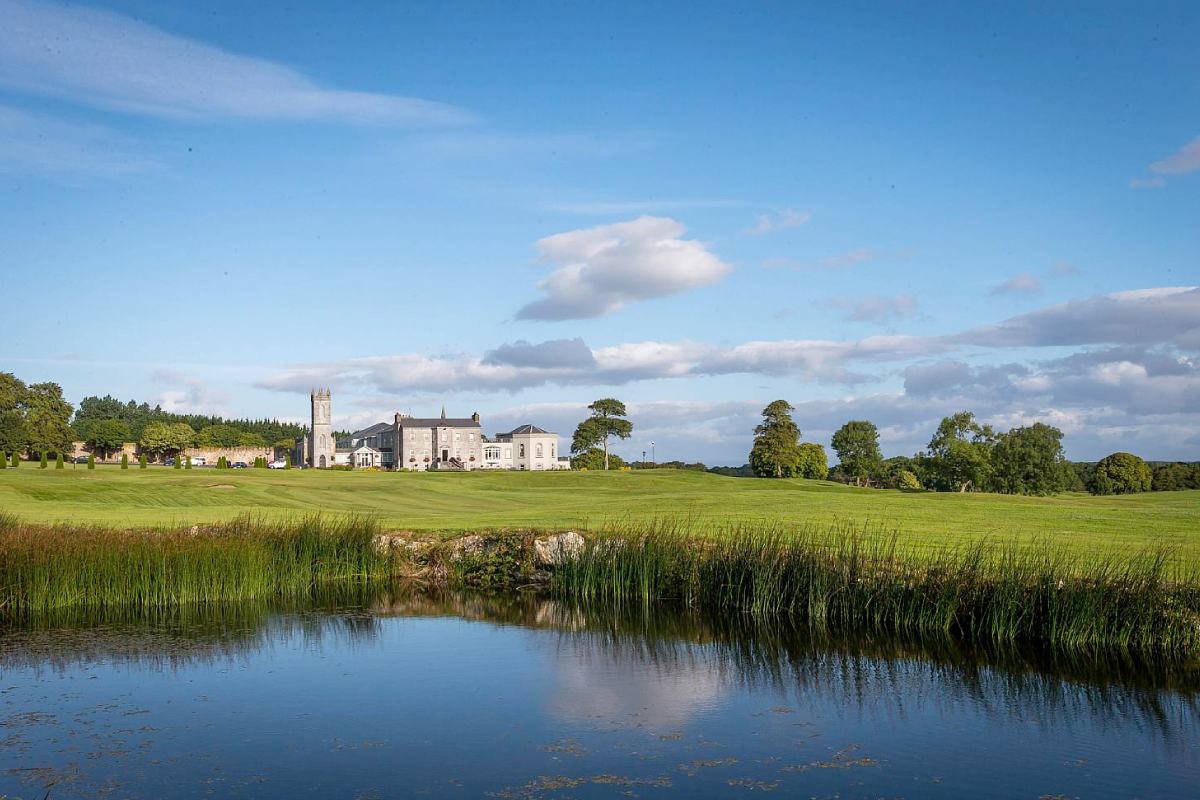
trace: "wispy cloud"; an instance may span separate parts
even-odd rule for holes
[[[830,299],[829,304],[847,312],[845,317],[846,321],[882,323],[898,317],[911,316],[917,312],[918,304],[916,298],[911,295],[903,295],[892,297],[873,295],[867,295],[862,297],[836,297]]]
[[[989,294],[994,295],[1027,294],[1033,294],[1041,292],[1042,288],[1037,278],[1030,271],[1024,271],[1003,282],[997,284],[992,287]]]
[[[766,214],[757,216],[755,226],[745,229],[744,234],[752,236],[760,236],[778,230],[799,227],[808,223],[811,219],[811,214],[806,211],[797,212],[789,207],[776,215]]]
[[[537,285],[547,296],[526,305],[518,311],[516,318],[530,320],[562,320],[596,318],[621,309],[628,303],[668,296],[716,283],[724,279],[732,269],[698,241],[681,239],[686,230],[683,224],[669,218],[644,216],[631,221],[566,232],[538,240],[535,244],[541,262],[562,265]]]
[[[820,259],[820,266],[828,268],[845,268],[860,263],[878,258],[882,253],[878,250],[867,248],[859,248],[847,253],[835,256]]]
[[[1060,275],[1069,276],[1076,276],[1082,273],[1079,267],[1074,264],[1064,260],[1060,260],[1054,263],[1054,271]]]
[[[1166,183],[1165,179],[1159,175],[1147,178],[1141,178],[1135,177],[1130,179],[1129,186],[1132,189],[1138,189],[1161,188],[1165,187]]]
[[[567,156],[611,156],[643,151],[654,145],[653,137],[633,134],[532,134],[477,131],[455,131],[417,136],[410,140],[410,145],[422,152],[445,156],[491,158],[501,156],[527,156],[544,157]]]
[[[217,47],[165,32],[150,25],[113,12],[32,0],[0,0],[0,85],[20,91],[66,99],[86,105],[134,114],[173,118],[324,119],[395,125],[437,125],[469,121],[469,114],[451,105],[413,98],[324,87],[290,67],[265,59],[231,53]]]
[[[602,202],[559,202],[547,203],[541,206],[544,210],[558,213],[575,214],[614,214],[659,213],[671,210],[709,208],[730,208],[744,205],[743,201],[695,199],[679,199],[645,200]]]
[[[1165,158],[1150,164],[1148,169],[1153,175],[1149,177],[1135,177],[1130,179],[1129,188],[1136,189],[1163,188],[1166,184],[1165,176],[1178,176],[1200,170],[1200,137],[1196,137],[1178,150]]]
[[[138,142],[104,126],[71,122],[48,115],[28,112],[0,104],[0,173],[17,174],[32,173],[69,175],[84,174],[111,176],[151,171],[161,168],[159,162],[145,154]]]
[[[1177,151],[1164,159],[1152,163],[1148,169],[1157,175],[1180,175],[1200,170],[1200,137],[1197,137]]]

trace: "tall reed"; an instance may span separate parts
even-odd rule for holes
[[[307,590],[325,580],[377,580],[391,575],[391,562],[376,546],[377,525],[369,519],[357,517],[325,518],[313,516],[291,521],[256,520],[247,516],[203,528],[120,531],[101,527],[70,525],[28,525],[9,515],[0,515],[0,618],[18,619],[49,610],[73,606],[150,608],[185,603],[249,599]]]
[[[837,633],[856,630],[896,634],[950,634],[973,641],[1038,641],[1076,647],[1120,647],[1192,654],[1200,653],[1200,576],[1183,568],[1163,550],[1083,561],[1065,548],[1046,543],[994,546],[985,542],[935,551],[919,550],[887,532],[842,527],[831,531],[747,525],[711,530],[701,537],[676,524],[662,522],[612,532],[593,539],[579,556],[555,568],[551,589],[563,597],[621,603],[668,600],[703,609],[789,615],[815,628]]]

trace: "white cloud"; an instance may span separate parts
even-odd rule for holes
[[[86,174],[112,176],[151,171],[161,167],[158,162],[142,153],[137,142],[101,125],[74,123],[44,114],[31,113],[8,106],[0,105],[0,173],[19,174],[25,173]]]
[[[867,248],[859,248],[841,255],[823,258],[819,262],[822,267],[831,268],[844,268],[879,257],[881,254],[878,250]]]
[[[1081,270],[1075,265],[1064,260],[1060,260],[1054,263],[1054,269],[1058,274],[1066,276],[1076,276],[1081,274]]]
[[[882,323],[897,317],[911,316],[917,312],[917,299],[911,295],[903,295],[892,297],[873,295],[868,295],[858,298],[839,297],[831,298],[829,304],[847,312],[845,319],[849,321]]]
[[[684,225],[670,218],[644,216],[635,220],[567,232],[544,238],[535,243],[541,262],[562,265],[537,285],[548,296],[528,304],[517,312],[518,319],[541,320],[562,320],[596,318],[621,309],[628,303],[668,296],[720,282],[733,268],[708,251],[703,243],[679,238],[687,231]]]
[[[219,48],[162,31],[150,25],[113,12],[31,0],[0,0],[0,85],[20,91],[72,100],[86,105],[135,114],[172,118],[333,119],[364,123],[418,125],[459,123],[470,119],[462,110],[440,103],[411,98],[322,87],[293,68],[264,59],[231,53]]]
[[[811,214],[806,211],[797,212],[790,208],[788,208],[774,216],[767,214],[757,216],[755,226],[744,231],[745,235],[758,236],[778,230],[798,227],[807,224],[811,219]]]
[[[227,395],[209,388],[204,380],[172,370],[159,369],[152,374],[153,382],[183,388],[167,390],[156,396],[153,401],[167,412],[217,415],[226,414]]]
[[[1152,163],[1148,169],[1157,175],[1179,175],[1200,170],[1200,136],[1185,145],[1181,149],[1162,160]]]
[[[1042,288],[1040,283],[1031,272],[1025,271],[1014,276],[1008,280],[996,285],[990,290],[990,294],[995,295],[1018,294],[1032,294],[1041,292]]]

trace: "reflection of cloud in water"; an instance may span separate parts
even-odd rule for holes
[[[675,731],[687,726],[693,718],[716,705],[729,678],[727,666],[701,652],[691,652],[686,659],[647,659],[632,649],[601,646],[591,637],[572,637],[563,640],[555,651],[552,669],[553,686],[547,695],[547,709],[552,715],[575,722],[589,719],[615,726],[640,726],[658,734]]]

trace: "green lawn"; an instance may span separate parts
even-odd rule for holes
[[[114,466],[41,470],[29,463],[0,472],[0,509],[31,521],[83,521],[121,526],[191,524],[222,520],[247,512],[261,515],[358,512],[376,515],[389,527],[429,531],[454,531],[505,526],[596,528],[660,516],[699,522],[778,521],[827,525],[843,522],[897,530],[906,538],[935,545],[987,536],[996,540],[1046,538],[1098,554],[1161,544],[1176,546],[1185,559],[1200,566],[1200,491],[1172,492],[1101,498],[1079,495],[1046,498],[920,493],[856,489],[826,482],[740,479],[673,470],[596,473],[441,473],[411,474],[348,472],[135,468],[124,471]]]

